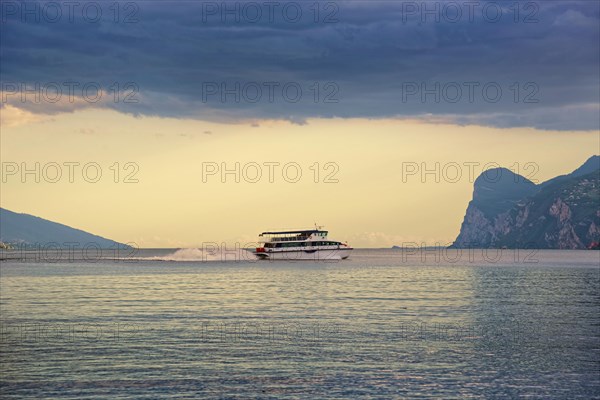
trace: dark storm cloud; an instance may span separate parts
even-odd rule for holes
[[[504,127],[529,126],[544,129],[599,129],[599,3],[594,1],[545,1],[517,3],[510,1],[380,2],[339,1],[335,2],[228,2],[225,15],[222,2],[180,2],[152,1],[119,3],[117,16],[113,2],[97,3],[102,12],[101,20],[93,23],[95,7],[82,11],[85,1],[69,17],[66,3],[57,2],[63,15],[54,22],[49,3],[2,2],[1,62],[3,91],[12,91],[11,82],[43,86],[49,82],[96,82],[106,92],[104,100],[96,105],[134,114],[198,118],[226,121],[267,118],[286,119],[299,124],[311,117],[408,117]],[[38,112],[65,111],[42,99],[41,104],[17,102],[19,106]],[[110,93],[129,82],[135,83],[115,101]],[[124,95],[138,87],[129,99],[138,99],[138,103],[124,102]],[[6,96],[7,102],[15,103],[18,96]]]

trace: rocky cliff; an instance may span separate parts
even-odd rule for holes
[[[469,204],[458,236],[453,247],[488,247],[562,249],[583,249],[595,247],[600,240],[600,156],[594,156],[571,174],[560,176],[538,185],[505,169],[488,170],[475,180],[473,198]]]

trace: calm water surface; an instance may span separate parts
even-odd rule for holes
[[[481,253],[408,252],[388,250],[356,250],[348,260],[333,262],[290,262],[206,261],[194,251],[143,250],[132,261],[113,258],[51,262],[44,259],[4,260],[0,271],[1,351],[0,392],[3,398],[293,398],[549,398],[582,399],[600,398],[600,252],[560,251]]]

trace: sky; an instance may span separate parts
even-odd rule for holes
[[[251,243],[260,231],[325,225],[333,237],[358,247],[386,247],[401,243],[449,244],[457,235],[477,176],[485,169],[503,166],[539,182],[570,172],[600,150],[600,3],[593,1],[512,1],[376,2],[344,1],[250,2],[150,1],[114,2],[20,2],[2,1],[0,46],[2,187],[0,205],[10,210],[36,215],[123,242],[133,242],[143,247],[194,247],[206,242]]]

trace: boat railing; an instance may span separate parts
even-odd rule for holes
[[[298,241],[303,241],[309,238],[307,237],[309,236],[293,236],[291,237],[272,237],[268,238],[269,241],[274,242],[279,242]]]

